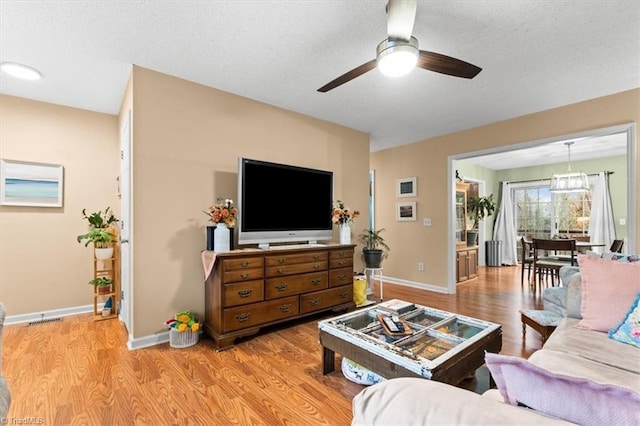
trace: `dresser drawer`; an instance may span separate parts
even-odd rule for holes
[[[347,267],[352,267],[353,263],[353,257],[349,257],[347,258],[330,259],[329,266],[330,269],[342,268]]]
[[[308,293],[300,296],[300,313],[303,314],[320,310],[336,305],[349,302],[353,302],[353,285],[348,285],[346,286],[338,287],[311,293]]]
[[[354,250],[353,248],[349,249],[341,249],[331,250],[330,253],[330,260],[345,259],[349,259],[353,260]]]
[[[329,286],[334,287],[353,283],[353,270],[352,266],[347,268],[335,269],[329,271]]]
[[[328,266],[328,260],[327,260],[310,263],[304,263],[287,265],[269,266],[265,268],[267,277],[276,277],[289,275],[327,270]]]
[[[229,271],[247,269],[258,268],[262,268],[264,265],[264,257],[246,257],[248,258],[230,259],[226,259],[222,261],[222,265],[224,272]]]
[[[273,299],[291,295],[295,295],[328,288],[328,273],[326,272],[313,273],[277,278],[270,278],[265,280],[265,300]]]
[[[238,282],[230,284],[226,284],[224,287],[224,293],[223,306],[228,307],[258,302],[264,300],[264,283],[262,279],[258,280],[243,282]]]
[[[264,274],[264,268],[254,268],[252,269],[242,269],[227,271],[224,272],[223,277],[223,283],[226,283],[242,281],[249,281],[263,278]]]
[[[265,260],[267,267],[272,266],[290,265],[294,264],[307,263],[313,263],[328,260],[328,254],[325,250],[321,252],[316,252],[300,254],[295,254],[275,255],[265,256]]]
[[[257,326],[279,320],[297,316],[299,312],[298,299],[298,295],[289,297],[242,306],[224,309],[224,328],[223,332],[227,332]]]

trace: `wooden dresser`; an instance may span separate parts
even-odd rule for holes
[[[205,283],[205,313],[204,330],[215,342],[219,350],[233,346],[236,338],[257,333],[262,327],[298,318],[326,310],[350,310],[356,308],[353,299],[353,267],[354,245],[329,245],[321,247],[281,248],[266,250],[239,250],[217,254],[215,265]]]

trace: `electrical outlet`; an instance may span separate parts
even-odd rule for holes
[[[418,271],[424,271],[424,264],[423,262],[419,262],[418,265]]]
[[[431,218],[429,217],[425,217],[427,218],[423,218],[423,226],[431,226]]]

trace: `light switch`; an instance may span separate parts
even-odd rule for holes
[[[625,226],[626,224],[626,218],[621,218],[619,219],[619,223],[621,226]]]
[[[423,219],[423,225],[426,226],[431,226],[431,218],[427,218],[429,217]]]

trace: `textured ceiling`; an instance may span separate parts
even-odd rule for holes
[[[404,78],[388,79],[375,70],[327,93],[318,93],[316,89],[345,72],[375,57],[375,46],[386,37],[385,1],[0,1],[0,60],[25,63],[39,69],[46,77],[36,83],[0,76],[0,93],[117,115],[130,69],[134,64],[370,133],[372,151],[440,135],[596,97],[640,87],[640,1],[419,1],[414,33],[422,49],[453,56],[484,68],[473,81],[417,69]]]

